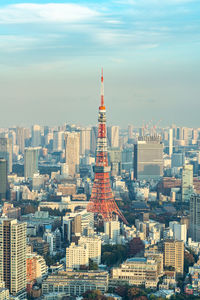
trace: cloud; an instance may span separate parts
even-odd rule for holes
[[[161,0],[142,0],[138,1],[134,0],[116,0],[115,3],[125,5],[130,5],[139,6],[146,5],[150,5],[150,6],[155,4],[156,5],[162,6],[163,5],[171,5],[184,4],[198,2],[197,0]]]
[[[64,4],[58,3],[41,4],[25,3],[20,3],[22,4],[8,5],[0,8],[0,24],[12,24],[35,23],[51,22],[64,23],[73,23],[91,19],[100,15],[97,11],[89,8],[85,6],[74,4],[68,3]]]
[[[106,20],[105,23],[110,24],[116,25],[121,24],[119,25],[123,24],[123,22],[118,20]]]
[[[40,41],[36,38],[23,36],[5,35],[0,35],[0,51],[6,51],[7,53],[12,52],[26,50],[24,49],[30,48],[30,49]]]

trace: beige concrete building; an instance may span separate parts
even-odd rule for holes
[[[95,290],[97,289],[104,293],[108,290],[108,284],[109,276],[107,271],[66,271],[66,272],[62,271],[57,274],[48,276],[48,278],[43,282],[42,287],[43,294],[51,294],[57,292],[61,293],[63,292],[68,295],[77,295],[75,296],[81,295],[88,290]]]
[[[17,296],[21,299],[26,299],[26,223],[19,223],[15,218],[14,220],[8,219],[0,219],[0,278],[5,282],[5,286],[10,292],[11,296]]]
[[[158,276],[162,276],[163,274],[163,254],[157,251],[150,250],[146,250],[144,254],[145,257],[148,257],[153,259],[157,262],[157,266]]]
[[[146,288],[156,288],[159,279],[158,272],[158,264],[154,259],[147,257],[149,258],[134,258],[128,259],[118,268],[113,268],[112,271],[112,279],[122,281],[126,280],[128,284],[133,285],[139,286],[144,284]]]
[[[164,245],[164,266],[167,267],[174,267],[175,271],[179,274],[183,274],[184,268],[184,242],[171,239],[167,240],[165,240]]]
[[[79,167],[80,151],[80,133],[76,132],[67,132],[66,136],[65,137],[65,152],[66,162],[68,166],[68,174],[73,177],[75,176],[77,172]]]

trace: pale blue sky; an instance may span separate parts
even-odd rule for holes
[[[97,110],[100,99],[100,68],[104,66],[105,88],[105,100],[108,112],[108,122],[126,127],[129,123],[137,126],[142,124],[143,120],[162,119],[161,126],[176,123],[180,125],[200,127],[199,113],[200,105],[200,0],[126,0],[104,1],[43,1],[35,0],[23,2],[0,0],[0,127],[16,124],[29,125],[34,123],[55,125],[70,122],[86,125],[95,124],[97,120]]]

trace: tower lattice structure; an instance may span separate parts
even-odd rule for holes
[[[98,122],[99,122],[98,128],[98,132],[96,154],[96,161],[94,169],[95,177],[90,200],[86,210],[101,215],[104,221],[112,221],[114,214],[118,215],[122,220],[123,222],[127,224],[127,222],[125,218],[119,209],[114,199],[114,196],[111,188],[110,179],[110,168],[108,164],[107,140],[106,123],[106,109],[104,103],[104,88],[103,71],[102,69],[101,80],[101,104],[99,108]]]

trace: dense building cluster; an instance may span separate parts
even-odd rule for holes
[[[97,289],[103,294],[110,292],[111,299],[124,299],[121,290],[127,290],[124,295],[130,294],[130,289],[136,286],[144,297],[170,297],[177,294],[200,296],[200,269],[199,265],[200,243],[200,129],[172,126],[170,128],[152,127],[135,128],[130,124],[127,129],[122,129],[117,126],[110,126],[106,132],[105,105],[101,102],[99,118],[100,127],[84,127],[66,124],[62,126],[53,127],[34,125],[31,129],[23,127],[1,128],[0,135],[0,299],[61,299],[66,296],[75,299]],[[93,209],[105,200],[101,210],[90,209],[92,200]],[[113,205],[113,211],[109,211],[108,203]]]

